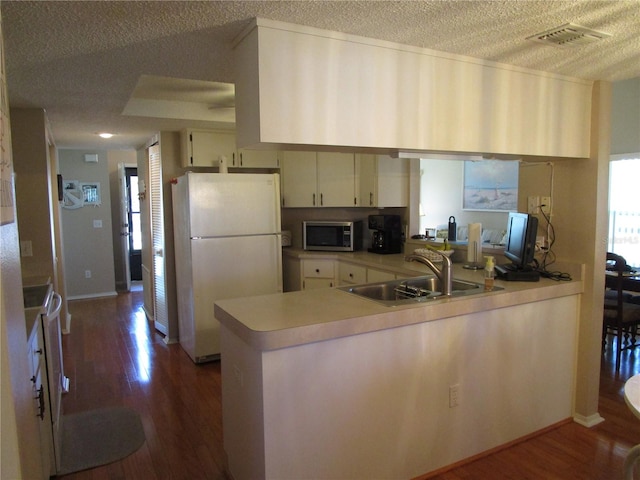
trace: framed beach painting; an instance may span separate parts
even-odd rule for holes
[[[464,161],[463,210],[500,211],[517,211],[519,161],[487,160],[479,161]]]

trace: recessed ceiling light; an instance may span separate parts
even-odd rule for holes
[[[101,138],[108,139],[114,136],[113,135],[113,134],[105,132],[101,133],[99,133],[99,135]]]

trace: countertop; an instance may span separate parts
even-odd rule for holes
[[[335,288],[327,288],[222,300],[215,303],[215,316],[225,326],[250,345],[259,350],[270,350],[381,330],[468,314],[583,293],[582,266],[567,266],[567,271],[573,276],[571,281],[559,281],[543,278],[538,282],[507,282],[496,279],[495,284],[504,290],[488,292],[462,297],[442,299],[429,302],[389,307]],[[283,254],[302,258],[332,258],[417,276],[433,273],[427,267],[416,262],[405,262],[403,254],[393,255],[378,255],[365,252],[342,253],[310,252],[294,249],[290,249]],[[454,278],[483,283],[483,270],[465,270],[461,264],[454,264]]]
[[[49,283],[44,283],[42,284],[34,284],[27,286],[23,286],[23,295],[25,318],[27,332],[31,332],[34,324],[37,320],[40,314],[45,313],[50,299],[50,294],[53,286]]]

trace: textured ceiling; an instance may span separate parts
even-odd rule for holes
[[[253,17],[261,17],[469,56],[586,79],[616,81],[640,76],[640,0],[608,1],[517,1],[232,1],[151,1],[32,2],[2,0],[1,7],[10,105],[17,107],[41,107],[47,110],[56,143],[60,147],[117,148],[138,148],[157,131],[178,129],[188,125],[195,127],[222,126],[226,124],[199,120],[121,115],[143,76],[233,83],[232,41]],[[610,38],[594,44],[562,48],[527,41],[526,37],[569,22],[612,34]],[[94,136],[98,131],[112,131],[118,135],[108,142]]]

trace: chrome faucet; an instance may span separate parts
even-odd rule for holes
[[[452,292],[452,264],[451,260],[448,256],[436,251],[438,253],[443,257],[443,264],[441,270],[429,259],[421,255],[413,254],[405,256],[405,261],[417,261],[426,265],[431,269],[440,281],[442,285],[442,295],[446,296],[450,296]]]

